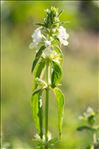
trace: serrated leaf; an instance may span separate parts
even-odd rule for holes
[[[54,92],[56,97],[58,110],[58,125],[59,131],[59,135],[61,135],[62,127],[63,121],[64,107],[64,96],[62,92],[59,88],[54,88]]]
[[[52,71],[51,80],[51,85],[53,88],[58,85],[58,84],[62,78],[62,69],[58,62],[52,61],[53,73]]]
[[[39,60],[41,56],[43,51],[45,48],[45,46],[42,46],[38,51],[36,54],[35,58],[33,62],[31,72],[33,72],[35,67]]]

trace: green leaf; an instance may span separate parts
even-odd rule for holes
[[[35,67],[39,60],[41,56],[43,51],[45,48],[45,46],[42,46],[38,51],[36,54],[35,58],[32,65],[32,69],[31,72],[33,72]]]
[[[58,17],[62,14],[63,10],[61,10],[58,15]]]
[[[57,53],[59,53],[63,58],[63,54],[62,51],[59,46],[55,46],[54,48]]]
[[[38,89],[34,90],[34,91],[32,95],[32,108],[33,118],[37,129],[41,138],[43,137],[43,116],[42,111],[43,113],[42,108],[42,89]]]
[[[33,93],[32,96],[32,109],[33,117],[35,124],[36,127],[39,133],[40,133],[40,129],[39,120],[38,112],[39,114],[38,103],[39,95],[39,91],[37,91]]]
[[[78,131],[89,130],[90,131],[94,131],[95,129],[88,126],[81,126],[77,128]]]
[[[51,80],[51,84],[52,88],[53,88],[58,85],[58,84],[62,78],[62,69],[58,62],[52,61],[53,73],[52,71]]]
[[[42,58],[40,62],[39,62],[35,68],[34,72],[34,76],[35,78],[38,77],[39,78],[45,66],[45,59]]]
[[[59,47],[60,43],[60,42],[58,38],[56,37],[58,36],[54,36],[54,40],[52,41],[52,45],[55,47],[57,44]]]
[[[63,121],[64,107],[64,96],[62,92],[59,88],[54,88],[54,93],[56,97],[57,101],[58,111],[58,121],[59,135],[61,136],[62,127]]]
[[[37,23],[35,24],[41,26],[45,27],[46,26],[42,23]]]

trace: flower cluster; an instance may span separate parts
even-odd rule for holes
[[[30,48],[36,48],[42,45],[45,45],[46,48],[44,52],[45,55],[48,56],[52,53],[53,53],[54,46],[57,42],[59,46],[62,45],[67,46],[68,44],[68,43],[67,39],[69,38],[69,34],[67,33],[65,28],[63,27],[61,21],[60,23],[59,17],[61,13],[61,12],[59,13],[58,9],[54,7],[51,7],[51,9],[47,9],[46,11],[47,15],[44,19],[43,23],[41,24],[37,24],[41,26],[37,28],[32,35],[32,39],[33,39],[32,43],[30,44]]]
[[[83,113],[83,115],[79,117],[80,120],[87,121],[89,125],[93,125],[95,123],[96,119],[96,114],[92,108],[90,107],[88,107],[87,111]]]

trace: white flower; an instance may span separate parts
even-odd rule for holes
[[[31,48],[36,47],[41,41],[43,36],[41,32],[41,27],[40,27],[36,29],[32,35],[33,41],[29,46]]]
[[[88,107],[87,112],[88,113],[93,113],[94,112],[92,108],[90,107]]]
[[[90,107],[87,108],[86,117],[88,117],[95,114],[92,108]]]
[[[40,26],[39,28],[37,28],[34,32],[32,36],[33,40],[33,42],[36,42],[37,44],[41,41],[42,37],[41,28]]]
[[[69,45],[68,44],[68,42],[67,39],[69,38],[69,34],[65,31],[67,30],[62,26],[59,27],[59,32],[58,37],[62,45],[63,44],[65,46]]]
[[[51,44],[51,41],[46,40],[45,42],[45,46],[48,47],[49,46],[50,48]]]

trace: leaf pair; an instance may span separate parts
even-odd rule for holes
[[[42,138],[42,130],[43,132],[42,127],[42,115],[39,115],[43,112],[41,112],[42,108],[42,92],[43,90],[41,89],[37,89],[39,90],[35,90],[32,95],[32,106],[33,112],[32,110],[33,114],[33,117],[36,125],[36,129],[37,128],[40,135]],[[63,121],[64,107],[64,96],[62,92],[59,88],[54,88],[53,91],[55,95],[57,101],[58,115],[58,124],[59,134],[61,137],[62,125]]]
[[[53,88],[58,85],[60,81],[62,78],[62,69],[59,63],[53,60],[51,63],[52,65],[53,71],[52,69],[51,80],[51,85]],[[45,65],[45,60],[43,57],[39,63],[38,62],[39,59],[37,55],[39,54],[37,54],[33,64],[32,71],[34,70],[34,78],[38,78],[37,77],[39,78],[41,74],[43,69],[44,69]]]

